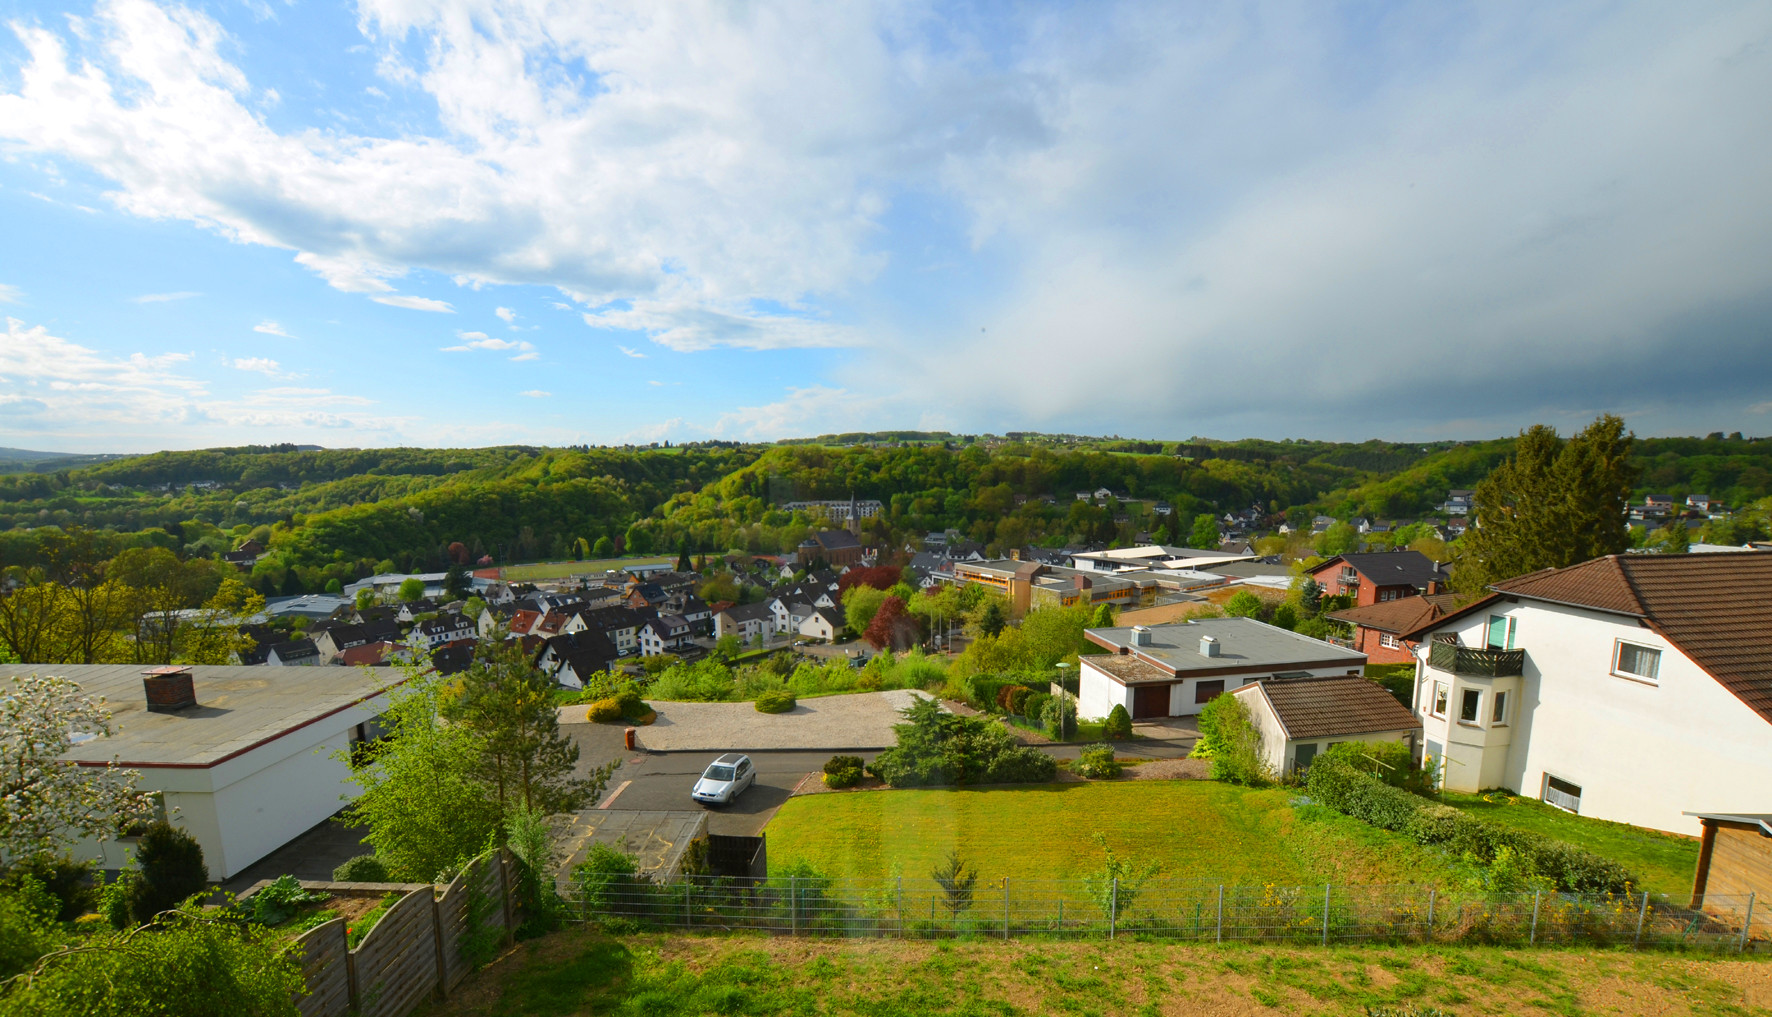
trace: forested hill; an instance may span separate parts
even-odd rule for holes
[[[674,549],[684,540],[699,548],[791,549],[815,521],[779,508],[792,499],[875,498],[887,505],[873,535],[892,538],[952,527],[994,546],[1121,538],[1138,501],[1169,500],[1179,517],[1258,506],[1271,515],[1406,518],[1429,514],[1451,488],[1471,488],[1511,451],[1513,440],[1425,443],[1274,441],[1001,440],[905,433],[852,435],[769,446],[705,445],[663,449],[539,448],[316,450],[282,446],[157,453],[57,471],[0,476],[0,565],[35,564],[38,529],[80,525],[100,531],[108,547],[166,546],[185,554],[212,555],[253,534],[273,547],[253,585],[268,593],[308,589],[382,568],[437,568],[451,542],[503,562],[581,554],[601,537],[632,550]],[[1738,507],[1772,495],[1772,440],[1714,436],[1638,441],[1639,493],[1705,493]],[[1111,507],[1078,503],[1073,494],[1105,487],[1129,504]]]

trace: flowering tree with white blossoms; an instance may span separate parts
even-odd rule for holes
[[[135,788],[140,772],[109,765],[103,767],[83,766],[57,758],[79,742],[111,734],[111,718],[102,698],[86,697],[75,683],[60,677],[31,675],[0,680],[0,862],[57,850],[83,835],[103,840],[115,835],[123,824],[147,816],[153,809],[148,796]]]

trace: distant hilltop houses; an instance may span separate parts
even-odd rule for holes
[[[803,500],[784,503],[779,507],[788,512],[805,512],[820,511],[833,522],[848,524],[859,520],[877,517],[884,511],[884,504],[878,500],[843,499],[839,500]]]

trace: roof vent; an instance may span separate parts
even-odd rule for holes
[[[1213,636],[1209,635],[1201,636],[1199,653],[1203,656],[1217,658],[1220,653],[1220,649],[1217,639]]]
[[[150,712],[165,713],[174,713],[197,705],[190,666],[166,665],[143,671],[143,679],[147,708]]]
[[[1132,629],[1132,639],[1133,645],[1142,646],[1148,646],[1152,645],[1152,637],[1151,630],[1148,626],[1140,625],[1135,625]]]

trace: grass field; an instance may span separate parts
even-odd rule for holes
[[[1099,869],[1103,856],[1091,839],[1099,831],[1119,855],[1158,861],[1162,877],[1231,884],[1420,883],[1457,877],[1442,856],[1407,839],[1319,807],[1292,808],[1290,789],[1252,790],[1212,781],[1122,781],[976,790],[905,790],[801,796],[787,801],[766,829],[772,869],[803,859],[832,877],[871,878],[891,875],[895,863],[905,878],[922,878],[953,849],[987,881],[997,878],[1077,878]]]
[[[897,1017],[932,1014],[1002,1017],[1055,1012],[1106,1017],[1410,1014],[1617,1014],[1720,1015],[1766,1014],[1772,1006],[1772,961],[1683,954],[1392,946],[1328,949],[1252,946],[1175,946],[1122,939],[1114,942],[811,940],[784,937],[649,935],[615,938],[577,928],[522,944],[420,1014],[522,1017],[822,1014]]]
[[[1490,822],[1530,831],[1571,843],[1620,862],[1646,882],[1647,890],[1669,893],[1689,892],[1694,878],[1699,846],[1697,840],[1568,813],[1534,800],[1497,795],[1492,802],[1481,796],[1444,792],[1441,801]]]
[[[670,564],[676,560],[675,556],[652,556],[570,562],[553,562],[506,566],[501,569],[501,576],[505,581],[520,582],[531,582],[559,579],[578,574],[609,571],[635,565]]]

